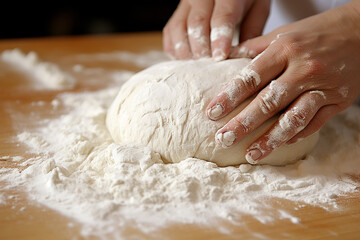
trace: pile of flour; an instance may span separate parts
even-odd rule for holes
[[[7,185],[3,189],[20,188],[27,192],[29,199],[45,205],[82,223],[82,234],[86,236],[90,235],[121,234],[127,225],[149,232],[173,223],[191,223],[208,225],[226,232],[226,227],[219,222],[241,224],[242,217],[250,215],[265,224],[277,219],[288,219],[295,224],[301,223],[301,219],[281,209],[274,209],[269,199],[278,198],[293,201],[297,204],[295,211],[307,204],[320,207],[330,211],[338,209],[336,198],[356,190],[359,185],[350,176],[360,174],[360,109],[357,105],[351,107],[328,122],[321,132],[320,142],[316,148],[306,159],[284,167],[242,165],[238,167],[217,167],[214,163],[192,158],[173,164],[164,164],[158,154],[145,147],[132,144],[114,144],[105,126],[105,118],[107,110],[120,88],[107,88],[99,91],[80,93],[67,93],[59,95],[52,103],[54,110],[62,113],[57,119],[45,119],[39,123],[38,128],[31,131],[20,131],[15,141],[26,145],[30,153],[34,153],[36,157],[20,161],[19,166],[26,168],[21,171],[17,169],[0,169],[0,181],[6,181]],[[43,104],[32,104],[38,108]],[[16,156],[8,156],[10,160]]]

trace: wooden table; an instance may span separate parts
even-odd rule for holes
[[[295,211],[295,204],[288,201],[278,200],[274,201],[274,207],[279,206],[288,210],[288,212],[301,219],[301,224],[294,224],[287,220],[279,220],[267,225],[262,224],[251,217],[245,218],[243,226],[234,227],[231,235],[220,233],[210,227],[198,226],[189,224],[173,225],[147,236],[135,229],[127,229],[126,234],[130,237],[145,239],[343,239],[360,239],[360,191],[337,199],[343,210],[336,212],[328,212],[319,208],[308,206]],[[21,48],[25,53],[32,50],[37,52],[42,60],[56,63],[66,71],[71,69],[72,65],[62,59],[68,59],[75,54],[84,54],[106,52],[110,52],[115,50],[132,52],[136,53],[161,49],[161,35],[157,33],[143,33],[141,34],[131,34],[89,37],[75,37],[11,40],[0,41],[0,52],[6,49]],[[0,205],[0,239],[83,239],[79,234],[79,224],[69,227],[69,219],[52,210],[40,205],[28,202],[25,194],[20,191],[6,191],[7,196],[15,196],[8,200],[9,205]],[[18,146],[14,140],[16,133],[14,126],[28,128],[33,127],[36,119],[31,119],[28,107],[32,101],[43,101],[48,104],[60,91],[30,90],[29,83],[17,75],[8,71],[6,65],[0,62],[0,156],[26,156],[23,146]],[[136,71],[139,67],[126,63],[114,65],[99,62],[90,64],[107,69],[120,69]],[[81,91],[85,89],[101,89],[101,82],[88,84],[80,79],[78,86],[70,91]],[[18,119],[11,119],[10,114],[11,110],[21,111],[26,117]],[[38,115],[48,117],[55,114],[43,109]],[[4,161],[0,161],[0,167],[10,167],[11,163]]]

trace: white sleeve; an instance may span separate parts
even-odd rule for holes
[[[270,14],[264,29],[264,34],[268,33],[281,26],[313,15],[317,14],[335,7],[343,5],[351,1],[349,0],[295,0],[272,0]]]

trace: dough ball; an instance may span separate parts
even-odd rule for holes
[[[206,115],[206,107],[213,97],[217,95],[227,82],[239,73],[251,60],[243,58],[218,62],[214,62],[210,59],[178,61],[171,61],[158,64],[138,73],[125,83],[109,109],[106,120],[107,127],[115,142],[130,142],[148,146],[154,151],[160,154],[165,162],[178,162],[193,157],[213,162],[220,166],[236,165],[247,162],[245,158],[245,152],[247,147],[267,130],[276,120],[278,115],[269,120],[238,143],[230,148],[225,149],[217,145],[214,138],[216,131],[226,124],[229,120],[237,114],[251,101],[249,99],[236,108],[232,113],[220,120],[216,121],[209,120]],[[285,145],[278,149],[261,161],[262,164],[281,165],[291,163],[301,158],[312,150],[318,139],[318,134],[316,133],[301,141],[291,145]]]

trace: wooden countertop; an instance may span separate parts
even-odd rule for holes
[[[274,207],[280,206],[301,220],[301,224],[294,224],[287,220],[279,220],[269,224],[262,224],[251,217],[245,218],[242,226],[233,227],[233,234],[223,234],[209,227],[186,224],[173,225],[155,232],[147,236],[135,229],[129,229],[125,232],[130,237],[140,239],[255,239],[360,239],[360,191],[337,199],[342,209],[336,212],[328,212],[320,208],[307,206],[295,212],[296,205],[292,202],[280,200],[274,201]],[[21,48],[24,52],[36,51],[42,60],[57,63],[64,71],[68,70],[73,66],[61,60],[76,54],[83,54],[109,52],[117,50],[137,53],[161,49],[161,35],[157,33],[143,33],[103,36],[90,36],[10,40],[0,40],[0,52],[6,49]],[[6,196],[14,196],[10,199],[7,199],[8,205],[0,205],[0,239],[55,239],[82,239],[79,233],[79,227],[76,223],[72,228],[68,226],[69,219],[52,210],[35,203],[29,203],[25,194],[20,191],[6,191]],[[12,119],[9,113],[13,110],[22,111],[25,115],[30,112],[27,108],[32,101],[40,101],[49,102],[62,91],[36,90],[31,90],[29,83],[17,75],[7,71],[6,66],[0,61],[0,156],[26,156],[25,149],[14,142],[14,137],[16,133],[14,126],[21,126],[25,128],[33,128],[35,119],[28,118],[24,119]],[[114,68],[133,71],[140,70],[137,66],[127,63],[112,65],[108,63],[97,62],[92,65],[104,68]],[[71,91],[81,91],[85,89],[101,89],[101,83],[93,83],[89,85],[86,81],[80,81],[77,87]],[[54,114],[43,109],[39,116],[50,116]],[[0,167],[10,167],[11,163],[4,161],[0,161]],[[0,182],[3,187],[5,183]]]

